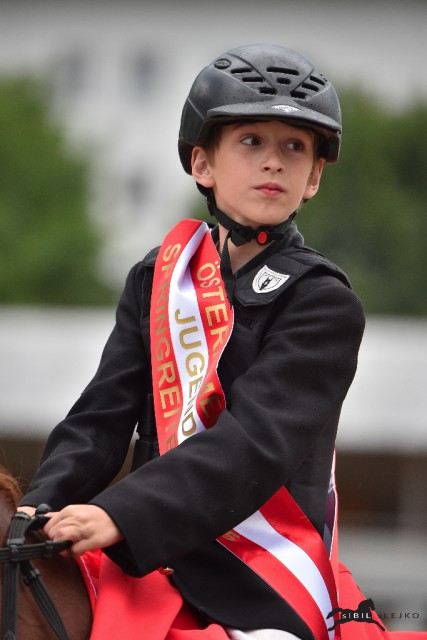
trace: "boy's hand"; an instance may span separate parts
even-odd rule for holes
[[[44,530],[50,539],[54,541],[70,540],[73,544],[70,551],[75,555],[81,555],[86,551],[106,547],[116,543],[124,538],[120,531],[106,512],[102,509],[94,505],[69,505],[60,511],[46,514],[50,518],[49,522],[45,525]]]

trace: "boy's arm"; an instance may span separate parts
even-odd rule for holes
[[[234,382],[228,397],[228,409],[222,413],[214,427],[192,437],[160,458],[153,460],[91,501],[106,510],[122,532],[127,543],[111,547],[105,551],[126,570],[144,574],[159,566],[171,563],[224,533],[253,513],[282,485],[287,483],[311,453],[318,440],[325,437],[333,450],[337,417],[356,370],[357,356],[364,325],[363,311],[354,293],[331,277],[327,284],[305,290],[301,287],[293,302],[280,311],[265,337],[262,349],[255,363]]]
[[[85,502],[104,489],[120,469],[124,461],[135,426],[141,415],[145,393],[144,388],[148,375],[148,359],[142,344],[140,327],[141,276],[142,270],[140,265],[136,265],[129,274],[117,310],[115,327],[105,347],[97,373],[65,419],[52,432],[47,442],[39,469],[31,483],[27,493],[21,501],[21,505],[36,505],[47,502],[54,511],[72,503]]]

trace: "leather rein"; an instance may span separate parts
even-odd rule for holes
[[[41,578],[40,572],[30,560],[37,558],[48,558],[70,547],[72,543],[68,541],[55,542],[47,540],[41,543],[29,544],[25,543],[27,532],[42,528],[49,519],[45,514],[52,509],[47,505],[40,505],[32,518],[23,512],[17,512],[12,518],[5,547],[0,548],[0,564],[4,564],[3,583],[1,640],[15,640],[16,634],[19,576],[19,569],[21,571],[25,585],[28,586],[40,610],[51,627],[59,640],[69,640],[65,628],[55,605]]]

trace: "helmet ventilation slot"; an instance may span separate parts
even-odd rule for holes
[[[249,83],[257,83],[265,81],[263,80],[265,79],[259,76],[247,76],[241,78],[242,82]]]
[[[276,84],[283,85],[290,85],[292,81],[295,77],[300,75],[299,71],[291,68],[283,67],[271,66],[266,68],[267,73],[275,74],[275,80]],[[277,91],[274,92],[277,93]]]
[[[231,69],[231,73],[234,75],[235,74],[250,73],[254,70],[251,67],[247,66],[245,67],[241,67],[233,69]]]
[[[247,66],[243,67],[236,68],[231,70],[231,74],[237,76],[242,76],[238,79],[245,83],[260,83],[264,82],[264,78],[260,75],[256,73],[256,71],[252,68]],[[250,75],[242,75],[244,74],[252,74]]]
[[[269,66],[265,68],[265,76],[257,69],[248,65],[244,65],[229,69],[228,68],[227,72],[238,78],[242,82],[246,84],[261,85],[253,88],[261,95],[276,95],[281,92],[280,85],[294,85],[296,78],[302,74],[298,69],[284,66]],[[304,101],[309,99],[320,91],[327,84],[327,80],[320,74],[314,74],[305,78],[294,90],[290,91],[290,95],[295,99]]]
[[[312,92],[316,93],[319,91],[319,87],[315,85],[307,83],[303,83],[301,86],[302,88]]]
[[[291,94],[292,97],[297,99],[304,100],[308,97],[307,94],[307,93],[301,91],[295,90],[296,91],[292,91]]]
[[[298,88],[291,92],[291,96],[296,99],[305,100],[316,94],[321,90],[321,86],[316,85],[309,82],[303,82]],[[317,80],[310,76],[310,80],[317,82]],[[324,86],[324,83],[320,81],[318,84]]]
[[[314,82],[322,86],[325,86],[327,82],[326,78],[317,76],[310,76],[310,81]]]
[[[277,90],[275,88],[271,87],[260,87],[259,89],[259,93],[265,95],[275,95],[277,94]]]

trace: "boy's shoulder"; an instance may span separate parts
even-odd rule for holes
[[[304,245],[296,245],[298,246],[289,247],[278,253],[273,255],[278,257],[278,261],[283,263],[299,265],[299,269],[305,272],[314,268],[318,268],[323,270],[334,276],[349,288],[351,288],[350,280],[344,271],[338,265],[321,253],[311,247]]]
[[[149,267],[154,268],[157,257],[160,250],[160,246],[157,246],[148,252],[142,260],[141,265],[145,267]]]
[[[239,302],[245,306],[264,305],[272,302],[286,291],[300,283],[306,282],[309,276],[311,281],[322,278],[322,282],[326,281],[351,290],[351,285],[346,273],[333,262],[320,253],[311,248],[304,245],[296,245],[283,248],[267,256],[262,263],[244,273],[237,279],[235,295]]]

